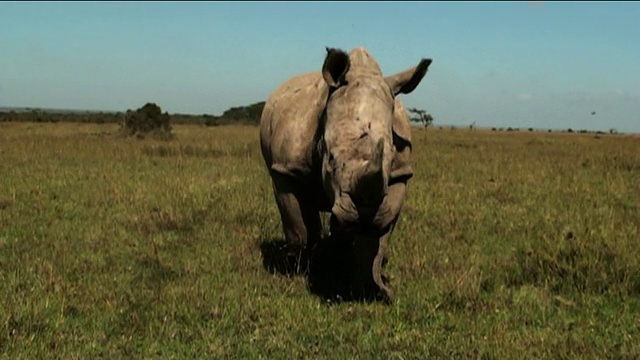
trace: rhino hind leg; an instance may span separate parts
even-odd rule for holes
[[[300,186],[293,180],[283,175],[275,174],[273,181],[273,186],[274,194],[281,218],[282,226],[286,241],[289,246],[289,252],[288,257],[293,259],[296,265],[296,273],[307,272],[308,260],[308,254],[316,245],[320,239],[322,229],[320,216],[318,211],[314,205],[312,197]]]

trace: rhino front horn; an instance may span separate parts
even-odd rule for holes
[[[372,158],[369,164],[372,172],[377,173],[379,172],[382,173],[382,169],[384,154],[384,141],[381,137],[376,144],[374,149]]]
[[[360,199],[364,202],[376,202],[386,194],[386,190],[384,178],[383,164],[384,154],[384,140],[380,139],[374,146],[371,158],[364,173],[357,184],[355,194],[356,198]]]

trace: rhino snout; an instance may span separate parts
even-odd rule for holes
[[[383,200],[373,203],[361,204],[355,203],[353,198],[344,192],[334,203],[331,210],[332,216],[331,227],[335,230],[355,230],[356,228],[369,227],[376,227],[375,220],[378,214],[382,210],[384,201]]]

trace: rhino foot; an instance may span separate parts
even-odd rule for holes
[[[387,304],[391,304],[393,301],[394,296],[393,291],[388,285],[388,278],[382,274],[381,279],[381,283],[376,283],[379,289],[377,295],[377,299]]]

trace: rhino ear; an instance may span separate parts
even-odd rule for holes
[[[432,59],[422,59],[417,66],[394,75],[386,77],[385,80],[389,85],[394,95],[411,93],[419,84],[426,74],[428,68],[432,61]]]
[[[344,51],[337,49],[326,47],[327,54],[322,67],[322,74],[325,81],[331,88],[335,88],[345,83],[345,77],[350,65],[350,61],[348,56]]]

